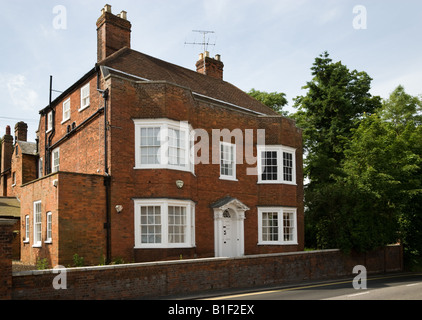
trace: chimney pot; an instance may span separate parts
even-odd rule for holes
[[[127,20],[127,12],[125,11],[121,11],[121,12],[118,16],[123,19],[126,20]]]
[[[6,127],[6,135],[10,135],[11,133],[11,129],[9,125],[7,126]]]
[[[103,11],[104,9],[104,12],[112,13],[111,6],[112,5],[107,4],[105,5]]]

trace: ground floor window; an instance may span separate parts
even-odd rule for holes
[[[34,202],[34,214],[33,218],[34,224],[34,231],[33,235],[34,237],[34,241],[33,246],[36,247],[41,247],[42,243],[42,226],[41,205],[41,201],[36,201],[38,202]]]
[[[297,244],[297,211],[295,208],[274,207],[270,208],[258,208],[258,243],[261,244],[280,245]]]
[[[138,199],[133,201],[135,202],[135,248],[182,248],[195,246],[194,232],[195,210],[195,204],[191,201],[186,201],[166,199]]]

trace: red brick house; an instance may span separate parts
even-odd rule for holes
[[[78,254],[89,265],[117,259],[132,262],[226,256],[230,257],[266,253],[300,251],[304,248],[304,228],[302,162],[302,134],[293,121],[279,115],[223,79],[223,65],[219,55],[212,59],[207,52],[201,55],[194,71],[152,57],[130,49],[131,25],[124,12],[114,15],[107,4],[97,22],[98,42],[98,61],[92,69],[40,112],[36,156],[19,168],[12,166],[11,171],[28,172],[25,179],[17,172],[16,188],[3,195],[19,197],[21,205],[21,260],[33,263],[39,258],[47,258],[51,265],[71,265],[73,255]]]

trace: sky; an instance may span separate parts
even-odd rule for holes
[[[326,50],[334,62],[340,61],[351,70],[366,71],[373,80],[371,93],[386,99],[398,85],[403,85],[407,93],[414,95],[422,95],[422,1],[417,0],[189,0],[26,0],[0,0],[0,38],[1,42],[0,79],[0,138],[5,134],[6,125],[11,125],[12,133],[17,122],[24,121],[29,125],[28,140],[35,141],[39,118],[39,111],[48,105],[50,75],[53,75],[53,90],[64,91],[95,66],[97,50],[96,45],[96,23],[105,4],[111,4],[114,15],[126,10],[132,25],[132,49],[193,70],[203,47],[186,43],[203,42],[202,35],[192,30],[214,31],[207,35],[208,49],[211,55],[220,54],[224,65],[224,80],[245,91],[253,89],[270,92],[285,92],[289,102],[288,111],[293,112],[293,98],[307,93],[303,88],[312,78],[310,69],[316,58]]]

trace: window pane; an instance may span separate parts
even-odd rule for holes
[[[283,179],[286,181],[292,182],[293,180],[293,154],[284,152],[283,155]]]
[[[261,164],[262,162],[261,168],[262,172],[261,177],[262,181],[277,181],[278,179],[278,162],[277,151],[265,151],[261,152]]]
[[[168,209],[168,242],[173,244],[178,243],[185,243],[186,235],[186,207],[178,206],[169,206]]]
[[[141,234],[141,242],[145,244],[157,244],[161,243],[161,206],[141,206],[141,224],[140,228]]]
[[[221,144],[220,155],[220,173],[223,177],[224,176],[234,177],[234,165],[235,167],[234,158],[234,145]]]
[[[278,213],[276,212],[263,212],[262,215],[262,240],[265,241],[277,241],[279,240],[278,221]]]
[[[290,212],[284,212],[283,215],[283,233],[284,241],[294,241],[294,214]]]
[[[159,164],[159,158],[160,142],[159,140],[160,128],[141,128],[141,164],[146,165],[150,165]]]

